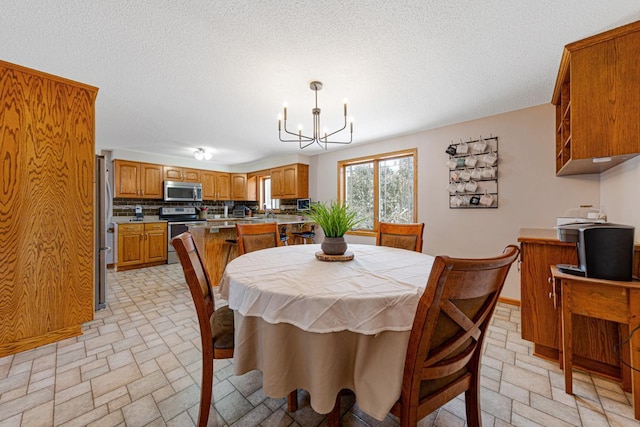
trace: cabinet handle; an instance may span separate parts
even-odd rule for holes
[[[548,297],[550,299],[554,298],[553,297],[553,292],[549,292]]]

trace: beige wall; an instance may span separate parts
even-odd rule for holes
[[[468,257],[489,256],[500,253],[507,244],[517,243],[518,230],[523,227],[538,228],[552,228],[555,224],[555,218],[562,215],[566,210],[584,204],[600,205],[599,176],[556,177],[554,167],[554,107],[548,104],[489,117],[374,143],[358,145],[312,157],[310,163],[310,195],[312,199],[324,201],[337,198],[337,161],[367,155],[416,147],[418,151],[418,220],[425,223],[424,253]],[[448,181],[447,156],[444,151],[450,142],[490,135],[499,136],[499,209],[449,209],[447,188]],[[520,300],[519,274],[515,265],[508,278],[502,297]],[[640,173],[640,167],[634,169],[636,178]]]
[[[635,233],[636,241],[640,241],[640,192],[639,188],[640,182],[640,155],[601,174],[600,181],[601,202],[604,209],[610,222],[631,225],[636,228]]]

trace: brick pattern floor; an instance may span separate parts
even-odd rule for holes
[[[84,335],[0,359],[0,427],[17,426],[39,427],[43,426],[166,426],[185,427],[194,426],[198,411],[201,358],[198,326],[194,307],[179,264],[121,272],[108,272],[108,308],[95,313],[95,319],[84,326]],[[576,370],[574,374],[574,396],[565,394],[563,375],[557,364],[532,356],[532,345],[520,338],[520,309],[514,306],[499,303],[487,337],[482,364],[482,396],[483,426],[640,426],[634,419],[629,394],[623,392],[618,383]],[[214,401],[209,422],[209,426],[267,427],[294,426],[313,427],[327,425],[326,416],[313,412],[304,391],[299,392],[300,409],[294,413],[286,412],[286,399],[271,399],[262,393],[260,372],[255,371],[239,377],[233,375],[232,360],[215,362]],[[462,395],[419,422],[421,427],[465,426],[464,399]],[[375,421],[359,410],[352,396],[343,399],[342,425],[359,427],[398,426],[397,419],[389,415],[383,422]]]

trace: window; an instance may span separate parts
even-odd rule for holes
[[[417,221],[416,204],[417,199],[416,178],[416,164],[417,152],[415,148],[411,150],[389,153],[363,158],[346,160],[338,163],[339,175],[340,200],[344,200],[359,216],[366,219],[358,226],[358,230],[369,231],[377,231],[379,222],[410,223]]]
[[[273,199],[271,196],[271,180],[269,176],[265,176],[261,178],[261,191],[260,198],[261,208],[273,210],[274,209],[279,209],[279,199]]]

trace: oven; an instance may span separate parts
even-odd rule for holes
[[[168,264],[172,264],[180,262],[171,243],[172,238],[188,230],[188,225],[194,225],[200,222],[207,221],[203,219],[199,219],[195,207],[190,207],[166,208],[162,207],[160,210],[159,218],[168,222],[167,261]]]

